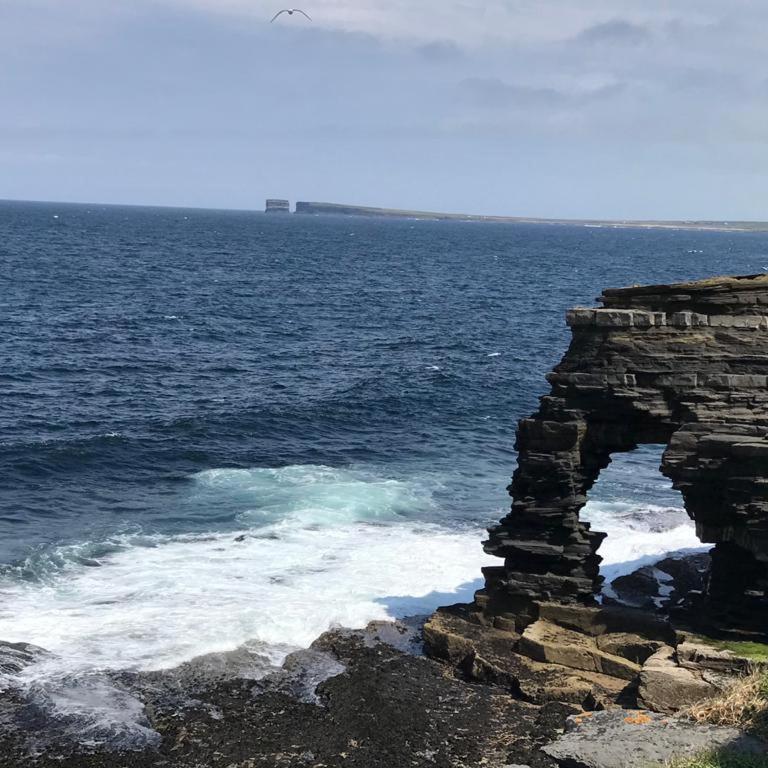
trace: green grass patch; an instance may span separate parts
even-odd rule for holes
[[[691,639],[710,646],[718,650],[730,651],[736,655],[760,663],[768,663],[768,643],[764,643],[752,641],[721,640],[702,636],[696,636]]]
[[[680,758],[669,762],[666,768],[768,768],[768,755],[753,755],[725,750],[719,751],[707,752],[688,758]]]

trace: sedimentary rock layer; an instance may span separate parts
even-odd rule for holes
[[[604,536],[578,518],[589,491],[614,454],[631,450],[641,444],[666,444],[661,470],[680,492],[702,542],[715,544],[707,599],[722,606],[741,607],[743,614],[764,607],[768,578],[768,276],[723,277],[685,284],[605,290],[599,308],[575,308],[566,314],[574,337],[566,354],[548,378],[552,388],[533,417],[520,421],[517,434],[518,466],[511,485],[512,511],[491,530],[485,551],[505,559],[503,565],[485,569],[486,587],[478,596],[478,603],[489,614],[517,613],[530,600],[591,604],[601,585],[599,548]]]

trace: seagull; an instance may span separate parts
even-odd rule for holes
[[[290,9],[285,9],[281,10],[275,14],[271,21],[272,24],[281,14],[286,13],[289,15],[293,15],[295,13],[299,13],[303,15],[310,21],[312,21],[311,17],[304,11],[295,7]]]

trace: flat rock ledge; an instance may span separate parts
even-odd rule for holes
[[[642,708],[665,714],[673,714],[698,702],[716,697],[753,667],[753,662],[728,651],[718,650],[683,632],[676,631],[669,622],[642,611],[611,608],[596,608],[537,603],[529,624],[519,632],[510,625],[488,625],[477,604],[457,605],[440,609],[427,620],[423,629],[426,653],[451,665],[459,676],[474,682],[489,682],[503,686],[517,697],[536,704],[556,701],[574,704],[584,710],[600,710],[617,706]]]
[[[731,728],[702,725],[680,718],[671,718],[645,711],[612,710],[571,716],[566,723],[566,732],[553,743],[544,747],[542,751],[554,759],[563,768],[647,768],[654,765],[660,765],[673,758],[690,756],[703,751],[726,750],[730,753],[766,755],[766,745],[751,737]]]

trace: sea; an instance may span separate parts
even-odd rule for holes
[[[0,212],[0,641],[30,643],[49,651],[23,670],[0,673],[0,689],[37,690],[50,710],[83,715],[79,727],[98,741],[119,720],[121,735],[130,731],[133,703],[88,682],[118,670],[164,670],[198,657],[249,647],[274,666],[332,626],[363,627],[368,621],[427,614],[439,605],[468,600],[482,584],[480,567],[497,562],[482,551],[483,530],[507,513],[517,420],[532,413],[548,387],[544,377],[568,347],[567,307],[593,304],[603,288],[686,280],[725,273],[750,274],[768,270],[768,235],[759,233],[277,215],[254,212],[2,202]],[[678,495],[658,471],[662,446],[645,446],[615,459],[596,485],[583,515],[609,534],[601,550],[607,580],[664,556],[701,548]]]

